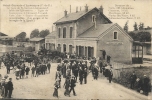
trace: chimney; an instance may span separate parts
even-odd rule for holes
[[[88,7],[86,3],[85,10],[87,13],[88,11]]]
[[[70,6],[70,14],[71,12],[71,4]]]
[[[76,7],[76,14],[78,11],[78,7]]]
[[[64,14],[66,18],[67,15],[67,11],[65,9]]]
[[[99,9],[100,13],[103,13],[103,9],[102,4]]]

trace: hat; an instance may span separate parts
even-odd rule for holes
[[[9,78],[9,80],[12,80],[12,78]]]
[[[3,77],[5,78],[8,78],[9,76],[7,74]]]

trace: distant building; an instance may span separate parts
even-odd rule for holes
[[[32,38],[29,40],[31,44],[31,46],[32,46],[34,51],[38,52],[40,49],[45,47],[45,39],[43,38],[37,37],[33,37],[35,38]]]
[[[151,41],[147,42],[134,41],[134,42],[142,45],[143,47],[143,55],[151,55],[152,53],[152,28],[145,28],[142,30],[134,31],[130,31],[136,34],[140,32],[149,32],[151,35]]]
[[[107,55],[111,56],[112,60],[117,62],[128,63],[132,63],[132,44],[133,40],[132,39],[118,24],[114,24],[103,14],[103,10],[102,5],[99,9],[95,8],[89,10],[87,5],[86,4],[85,9],[86,10],[80,11],[76,10],[76,12],[67,14],[67,11],[64,11],[64,17],[63,17],[54,23],[56,26],[56,31],[52,33],[57,35],[54,38],[47,36],[45,42],[47,50],[50,42],[56,49],[62,52],[72,53],[76,53],[79,56],[86,56],[87,58],[92,57],[102,57],[102,51],[105,50]]]
[[[55,50],[57,48],[55,47],[56,41],[56,31],[51,32],[49,35],[48,34],[45,38],[45,48],[48,50]],[[61,51],[60,49],[59,51]]]

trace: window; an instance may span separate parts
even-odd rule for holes
[[[73,27],[70,27],[70,38],[72,38]]]
[[[63,31],[63,38],[66,38],[66,28],[64,26]]]
[[[60,38],[61,37],[60,28],[58,28],[58,37]]]
[[[94,23],[96,19],[96,16],[94,15],[92,15],[92,22]]]
[[[63,52],[66,52],[66,44],[63,44]]]
[[[117,40],[118,38],[118,33],[116,32],[114,32],[114,39]]]

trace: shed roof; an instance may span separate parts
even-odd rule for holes
[[[56,31],[54,31],[52,32],[45,37],[46,38],[51,38],[55,39],[56,35]]]
[[[45,38],[36,37],[34,38],[32,38],[29,40],[34,42],[43,40]]]

